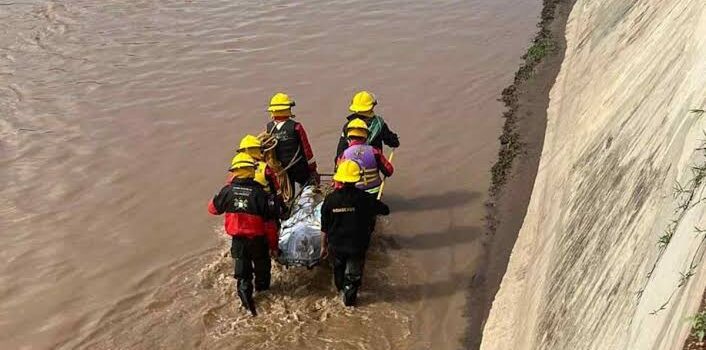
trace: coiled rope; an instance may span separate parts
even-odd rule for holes
[[[290,205],[294,197],[294,187],[287,175],[287,170],[299,161],[301,157],[298,150],[291,162],[285,166],[283,166],[276,156],[275,149],[279,141],[271,134],[265,131],[261,133],[257,136],[261,142],[264,159],[268,166],[274,171],[280,185],[279,196],[280,194],[284,202]]]

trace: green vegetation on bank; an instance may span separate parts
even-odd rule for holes
[[[550,27],[555,18],[556,6],[563,0],[544,0],[541,21],[538,25],[539,30],[527,52],[521,57],[525,60],[516,73],[512,84],[502,91],[500,100],[505,104],[506,110],[503,114],[505,121],[501,135],[499,139],[501,144],[497,160],[491,169],[490,204],[498,196],[502,187],[507,181],[507,177],[515,158],[519,154],[522,147],[517,127],[517,112],[519,105],[520,86],[531,77],[538,64],[549,54],[555,52],[556,44],[552,36]]]
[[[688,319],[692,324],[691,335],[695,337],[699,342],[703,342],[706,337],[706,311],[702,311]]]
[[[647,274],[645,284],[645,286],[652,276],[673,237],[677,232],[679,226],[688,211],[701,203],[706,201],[706,197],[702,198],[702,186],[706,178],[706,131],[704,131],[704,138],[701,142],[701,145],[694,150],[703,152],[704,160],[690,166],[692,175],[685,185],[676,181],[673,190],[673,195],[676,202],[675,215],[665,229],[663,233],[657,240],[658,252],[657,256],[650,270]],[[679,282],[667,300],[649,314],[654,315],[665,309],[679,288],[684,287],[695,273],[695,269],[701,264],[704,256],[706,244],[706,230],[696,226],[692,229],[694,233],[702,236],[700,243],[686,271],[680,273]],[[690,109],[689,113],[695,113],[697,118],[701,117],[704,113],[704,109]],[[641,297],[644,290],[644,288],[637,292],[638,299]]]

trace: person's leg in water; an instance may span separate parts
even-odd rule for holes
[[[347,260],[346,259],[343,287],[343,301],[346,306],[355,306],[357,299],[357,293],[362,281],[363,269],[365,255],[363,254],[356,256],[349,256]]]
[[[271,280],[271,262],[267,242],[265,236],[254,237],[251,246],[251,254],[254,265],[255,283],[255,290],[259,292],[268,290],[270,288]]]
[[[243,306],[254,316],[257,314],[253,298],[253,287],[252,283],[253,275],[253,263],[250,255],[248,251],[249,239],[242,237],[233,237],[231,249],[231,254],[234,260],[234,276],[236,280],[236,290]]]
[[[344,279],[346,268],[346,256],[343,254],[338,254],[334,252],[330,252],[332,253],[333,261],[334,283],[336,287],[338,292],[342,292],[344,284]]]

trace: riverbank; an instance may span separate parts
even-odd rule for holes
[[[482,349],[673,349],[682,347],[691,327],[685,320],[697,311],[706,283],[704,222],[706,211],[703,201],[706,167],[703,135],[706,125],[699,111],[706,105],[706,43],[699,39],[706,35],[706,8],[697,0],[678,0],[667,3],[639,0],[628,2],[617,0],[577,1],[567,19],[565,56],[549,96],[546,131],[534,185],[524,219],[483,332]]]
[[[502,91],[501,100],[507,109],[503,112],[504,123],[497,160],[491,170],[492,177],[486,204],[485,251],[483,269],[473,280],[469,297],[469,315],[470,325],[466,344],[473,348],[479,348],[484,325],[506,269],[510,255],[525,215],[536,176],[543,145],[550,91],[559,72],[566,47],[564,36],[566,22],[575,0],[544,0],[538,32],[523,58],[524,62],[516,72],[513,83]]]

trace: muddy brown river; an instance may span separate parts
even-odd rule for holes
[[[466,298],[470,279],[480,267],[483,204],[502,122],[499,92],[510,80],[533,33],[541,5],[539,0],[336,1],[189,1],[5,0],[0,2],[0,269],[0,349],[90,348],[95,349],[210,348],[270,349],[457,349],[468,330]],[[259,132],[269,118],[264,109],[272,93],[285,90],[298,102],[294,112],[307,129],[322,171],[331,171],[336,144],[352,93],[367,88],[378,94],[378,111],[400,136],[402,145],[395,157],[396,173],[386,186],[385,198],[394,214],[382,220],[369,257],[359,308],[346,310],[335,296],[328,268],[308,270],[275,268],[272,292],[257,296],[261,316],[252,319],[239,310],[233,294],[232,267],[219,219],[207,215],[206,202],[222,184],[224,171],[242,134]]]

